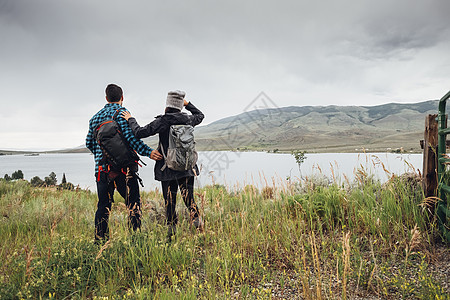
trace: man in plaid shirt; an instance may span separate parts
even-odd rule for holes
[[[132,166],[121,170],[111,170],[110,167],[103,162],[103,154],[101,149],[94,136],[95,131],[100,124],[107,120],[112,118],[116,111],[127,110],[122,106],[123,100],[123,92],[121,88],[114,84],[109,84],[106,89],[106,99],[108,103],[98,112],[92,117],[89,123],[89,129],[86,141],[87,148],[94,154],[95,166],[95,174],[97,181],[97,189],[98,199],[97,210],[95,216],[95,240],[109,239],[109,231],[108,224],[109,214],[113,200],[114,189],[117,189],[121,196],[125,199],[125,203],[129,211],[129,215],[128,226],[136,231],[141,225],[141,207],[137,172],[138,170],[138,163]],[[116,119],[124,137],[131,147],[133,149],[142,156],[147,156],[154,160],[158,160],[162,159],[162,155],[156,150],[154,150],[140,140],[135,138],[126,120],[122,118],[119,113]]]

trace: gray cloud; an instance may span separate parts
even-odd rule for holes
[[[306,1],[135,1],[128,3],[117,1],[0,0],[0,37],[3,41],[0,50],[0,75],[5,107],[9,112],[5,121],[18,125],[2,134],[8,134],[8,147],[58,148],[76,146],[83,142],[89,118],[103,105],[104,87],[112,81],[122,85],[125,91],[125,104],[143,124],[162,111],[166,92],[172,89],[185,89],[193,101],[207,113],[206,122],[240,112],[263,90],[280,106],[342,104],[367,105],[398,101],[419,101],[440,97],[449,87],[449,22],[446,12],[450,11],[450,2],[444,0],[418,1],[376,1],[362,0],[312,2]],[[27,134],[42,135],[42,142],[24,138]],[[52,132],[57,132],[58,138],[52,139]]]

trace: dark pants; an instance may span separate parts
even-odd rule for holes
[[[101,172],[97,184],[98,201],[96,214],[95,215],[95,240],[109,238],[109,231],[108,222],[113,198],[115,188],[125,200],[126,206],[129,212],[128,224],[129,228],[135,231],[141,227],[141,208],[138,178],[136,174],[137,166],[135,168],[129,169],[128,167],[126,175],[121,172],[108,172],[110,173]]]
[[[177,225],[178,219],[175,209],[176,205],[176,197],[179,186],[181,195],[187,208],[189,209],[190,215],[190,219],[192,220],[198,217],[199,215],[197,206],[194,200],[194,176],[193,176],[167,181],[161,181],[164,200],[165,200],[166,212],[166,220],[168,225]]]

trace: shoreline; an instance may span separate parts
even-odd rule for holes
[[[409,149],[411,150],[403,150],[400,148],[378,147],[374,146],[370,148],[353,148],[349,146],[342,149],[337,149],[334,147],[328,147],[308,149],[303,148],[291,149],[260,149],[256,148],[250,149],[213,149],[202,149],[201,147],[196,150],[199,152],[211,152],[215,151],[236,152],[246,153],[247,152],[261,152],[275,154],[291,154],[291,152],[297,150],[306,151],[307,154],[318,153],[383,153],[406,154],[419,154],[423,153],[423,150]],[[62,150],[40,151],[24,151],[0,150],[0,156],[18,155],[33,156],[38,156],[42,154],[79,154],[90,153],[89,149],[78,149],[76,150]]]

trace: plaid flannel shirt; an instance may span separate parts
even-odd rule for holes
[[[91,118],[89,122],[89,130],[86,139],[86,147],[94,154],[95,166],[95,174],[98,174],[99,169],[101,160],[103,156],[102,151],[96,140],[94,136],[95,129],[102,123],[107,120],[112,118],[114,114],[117,110],[127,110],[117,103],[107,103],[104,107]],[[140,155],[149,157],[153,149],[134,136],[132,131],[128,124],[128,122],[123,118],[119,114],[116,118],[116,121],[120,127],[124,137],[129,143],[132,149],[134,149]],[[102,169],[106,170],[106,165],[101,165]]]

